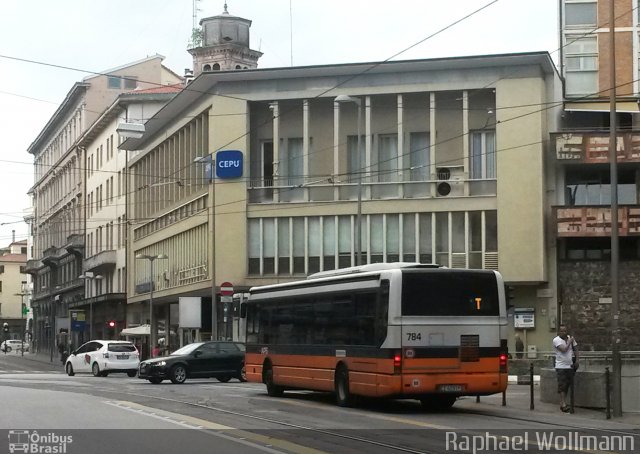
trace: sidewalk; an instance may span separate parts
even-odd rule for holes
[[[538,384],[534,385],[534,409],[531,410],[530,385],[509,384],[506,396],[506,406],[502,407],[502,394],[480,397],[480,403],[476,403],[476,399],[472,397],[467,397],[455,404],[469,410],[476,408],[497,413],[517,419],[527,418],[533,421],[548,422],[554,417],[556,421],[561,416],[563,421],[580,420],[584,424],[585,419],[597,422],[597,428],[610,424],[614,425],[619,424],[627,425],[634,429],[640,429],[640,413],[624,413],[622,417],[612,417],[607,421],[605,409],[595,409],[575,407],[573,414],[562,413],[556,404],[540,402],[540,389]]]

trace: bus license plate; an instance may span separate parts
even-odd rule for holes
[[[116,358],[122,360],[129,359],[129,355],[125,354],[120,354],[122,355],[116,355]]]
[[[438,391],[445,392],[462,392],[464,389],[463,385],[457,384],[446,384],[442,385],[438,385]]]

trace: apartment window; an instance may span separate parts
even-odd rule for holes
[[[611,195],[610,174],[608,170],[581,170],[583,171],[568,172],[566,176],[565,199],[566,205],[571,206],[594,205],[607,205],[611,203]],[[618,200],[620,204],[624,204],[633,205],[637,204],[637,192],[635,180],[635,171],[619,171],[618,178]]]
[[[124,89],[127,90],[133,90],[137,88],[137,77],[131,76],[126,76],[123,78],[124,82]]]
[[[387,135],[380,135],[378,139],[378,182],[388,182],[397,181],[398,155],[398,139],[397,134],[391,134]]]
[[[120,89],[121,85],[121,81],[120,77],[116,76],[108,76],[108,88],[111,89]]]
[[[4,265],[0,265],[0,274],[4,273],[5,271],[5,267]]]
[[[470,154],[471,162],[471,179],[492,179],[496,178],[496,166],[495,131],[483,131],[481,132],[473,132],[470,134],[471,146]]]
[[[598,90],[598,64],[597,41],[597,37],[586,37],[570,35],[566,37],[565,56],[565,69],[566,89],[567,95],[596,95]]]
[[[287,142],[286,159],[286,175],[288,178],[288,185],[299,185],[304,183],[303,166],[303,138],[289,138]]]
[[[269,187],[273,186],[274,167],[273,164],[273,141],[266,141],[262,142],[261,149],[261,173],[260,177],[262,181],[262,187]]]
[[[0,294],[2,291],[2,281],[0,281]]]
[[[576,3],[567,1],[565,4],[565,26],[570,27],[595,26],[597,23],[597,2],[582,2]]]
[[[409,159],[410,163],[410,181],[428,181],[430,178],[430,165],[429,132],[414,132],[410,134],[410,155]]]
[[[22,274],[26,274],[26,266],[20,266],[20,268],[19,272]]]
[[[362,172],[366,165],[366,146],[365,136],[361,136],[360,141],[360,161],[358,166],[358,156],[356,152],[358,145],[358,136],[347,136],[347,151],[348,157],[347,166],[348,182],[358,182],[358,175]]]

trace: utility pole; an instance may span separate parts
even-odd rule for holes
[[[611,309],[612,360],[613,377],[612,390],[612,399],[613,415],[617,417],[622,416],[620,337],[619,326],[619,291],[618,287],[619,243],[618,209],[617,158],[617,127],[616,104],[616,70],[615,47],[615,23],[614,0],[609,0],[609,25],[610,31],[609,35],[610,41],[609,51],[610,65],[610,131],[609,150],[610,172],[611,200],[610,214],[611,218],[611,296],[612,300]]]

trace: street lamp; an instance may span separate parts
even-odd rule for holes
[[[356,227],[355,233],[356,253],[356,265],[361,266],[362,264],[361,232],[362,228],[362,177],[361,154],[361,128],[362,106],[362,101],[358,98],[353,97],[346,95],[339,95],[333,100],[337,103],[355,103],[358,109],[357,124],[357,144],[355,169],[357,173],[357,204]]]
[[[90,306],[89,325],[89,340],[93,340],[93,296],[89,296],[87,290],[85,285],[85,298],[88,297]],[[94,275],[93,272],[88,271],[78,277],[81,279],[84,279],[86,283],[93,280],[99,280],[103,279],[103,275]]]
[[[210,209],[211,221],[210,229],[212,242],[213,242],[211,262],[212,301],[212,325],[211,340],[218,340],[218,321],[217,312],[218,308],[216,296],[215,275],[215,253],[216,249],[215,244],[215,212],[216,208],[215,201],[216,194],[215,179],[215,161],[213,153],[208,155],[196,157],[193,162],[196,164],[205,165],[205,173],[211,185]]]
[[[141,260],[148,260],[150,264],[150,279],[149,283],[150,285],[149,308],[149,328],[150,332],[149,343],[149,358],[153,357],[152,356],[152,350],[156,343],[156,334],[153,328],[153,288],[154,284],[153,271],[153,264],[156,259],[168,259],[168,256],[164,254],[154,255],[140,254],[136,254],[135,258]]]

